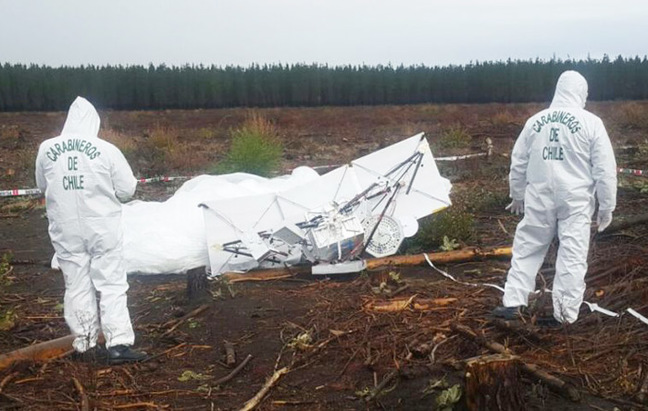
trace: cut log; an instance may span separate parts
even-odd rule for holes
[[[209,283],[208,281],[205,267],[199,267],[189,270],[187,273],[187,296],[188,302],[192,303],[199,302],[210,297],[209,288]]]
[[[0,370],[7,368],[17,362],[25,361],[44,362],[65,356],[73,352],[72,342],[76,338],[72,335],[67,336],[35,344],[0,355]],[[99,334],[98,343],[103,344],[105,341],[102,333]]]
[[[446,252],[430,253],[426,254],[433,263],[440,264],[498,258],[510,258],[512,254],[512,248],[508,247],[491,249],[483,249],[471,247],[465,249]],[[294,266],[289,269],[283,268],[271,269],[252,271],[248,273],[225,273],[221,276],[229,282],[254,281],[265,281],[274,280],[292,277],[298,274],[306,274],[311,272],[311,266]],[[426,264],[425,254],[418,254],[416,255],[408,255],[392,256],[366,260],[366,265],[367,269],[374,269],[387,266],[412,266]]]
[[[441,264],[455,262],[469,261],[492,258],[510,258],[512,254],[512,248],[508,247],[492,249],[483,249],[471,247],[459,250],[445,252],[429,253],[427,255],[431,262]],[[425,254],[418,254],[416,255],[409,255],[391,256],[382,258],[370,259],[366,260],[367,265],[367,269],[372,269],[385,266],[408,266],[421,265],[426,263]]]
[[[466,387],[465,391],[467,408],[472,411],[482,410],[513,411],[524,409],[523,389],[520,385],[520,363],[518,358],[508,355],[496,354],[481,357],[468,361],[466,365]]]

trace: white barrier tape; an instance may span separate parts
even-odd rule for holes
[[[433,160],[438,161],[454,161],[461,160],[469,158],[484,156],[488,156],[488,153],[477,153],[475,154],[471,154],[455,156],[441,157],[436,158]]]
[[[190,179],[194,177],[195,176],[158,176],[160,177],[144,178],[137,179],[139,183],[143,183],[164,182],[168,182],[176,180],[181,180]]]
[[[647,177],[648,175],[648,171],[642,170],[633,169],[625,168],[617,168],[617,172],[623,174],[627,174],[637,176]]]
[[[611,317],[618,317],[619,315],[618,313],[608,310],[599,306],[598,304],[594,303],[590,303],[586,301],[582,302],[587,305],[592,312],[596,311],[597,312],[604,314]]]
[[[498,285],[486,283],[478,283],[474,284],[472,283],[468,283],[456,280],[453,276],[444,271],[437,268],[431,261],[425,252],[423,255],[430,266],[438,272],[449,279],[457,283],[470,286],[484,286],[494,288],[504,293],[504,289]]]
[[[648,325],[648,318],[645,317],[633,309],[631,308],[627,308],[626,311],[644,323]]]
[[[457,283],[470,286],[484,286],[494,288],[502,292],[506,291],[501,287],[495,284],[483,283],[468,283],[456,280],[453,276],[438,268],[432,263],[427,254],[424,253],[424,256],[429,265],[435,270],[447,278]],[[619,317],[619,314],[610,310],[604,308],[595,303],[590,303],[586,301],[583,301],[593,313],[595,311],[611,317]],[[632,308],[628,308],[626,311],[644,323],[648,325],[648,318],[643,316]],[[553,292],[549,289],[545,289],[546,292]],[[539,292],[537,289],[535,293]]]
[[[29,195],[40,195],[41,191],[36,188],[32,188],[34,189],[20,189],[4,190],[0,190],[0,197],[26,196]]]
[[[454,156],[440,157],[433,159],[436,161],[456,161],[476,157],[486,156],[489,154],[484,152],[485,153],[478,153],[463,155]],[[316,170],[324,170],[338,168],[343,166],[343,164],[332,164],[328,165],[324,165],[310,167],[313,169]]]

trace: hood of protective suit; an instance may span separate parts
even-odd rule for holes
[[[584,108],[585,106],[588,94],[588,85],[586,79],[579,73],[575,71],[564,71],[558,79],[554,96],[550,107],[574,107]]]
[[[77,97],[70,107],[61,135],[81,135],[85,137],[97,137],[100,126],[100,119],[96,110],[92,104],[83,97]]]

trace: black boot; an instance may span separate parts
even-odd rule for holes
[[[513,320],[521,318],[521,306],[512,307],[508,307],[500,306],[494,309],[491,314],[495,317],[500,318],[507,320]]]
[[[76,361],[82,362],[95,363],[100,363],[105,362],[108,357],[108,352],[104,348],[97,345],[91,348],[84,352],[80,352],[76,351],[72,354],[71,358]]]
[[[540,327],[557,329],[562,328],[567,325],[566,324],[561,323],[552,316],[550,317],[538,317],[536,320],[536,325]]]
[[[127,345],[118,345],[108,348],[108,363],[113,364],[118,364],[132,362],[137,362],[142,361],[148,358],[148,355],[144,352],[137,351],[133,349]]]

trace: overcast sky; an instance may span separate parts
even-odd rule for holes
[[[0,63],[32,63],[56,66],[90,64],[152,64],[182,65],[186,64],[247,65],[254,63],[325,63],[331,65],[355,64],[430,65],[464,64],[475,61],[542,58],[600,58],[604,55],[632,57],[648,55],[648,0],[443,0],[320,0],[117,0],[101,1],[79,0],[0,0]]]

